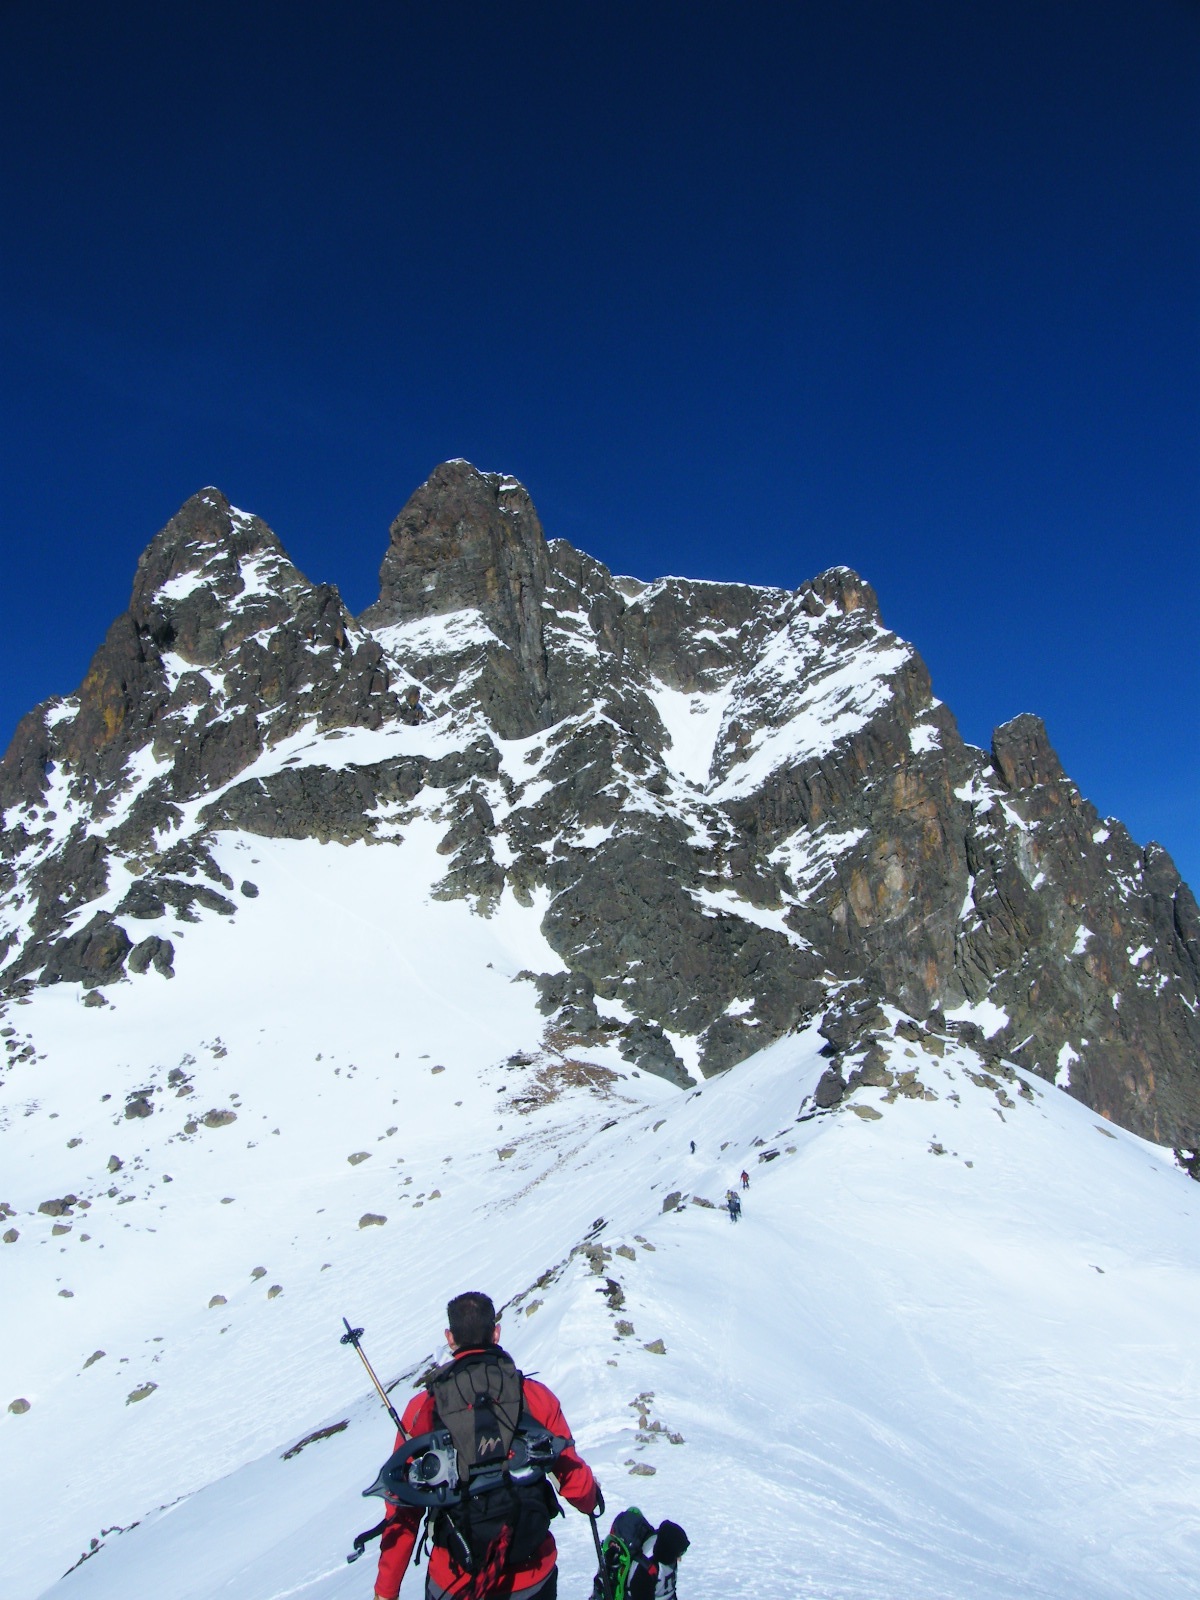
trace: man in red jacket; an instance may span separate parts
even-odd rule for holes
[[[431,1377],[425,1391],[413,1397],[403,1414],[397,1449],[407,1440],[441,1426],[451,1428],[456,1444],[519,1414],[569,1443],[550,1466],[563,1496],[577,1509],[589,1515],[603,1510],[603,1500],[590,1468],[576,1452],[558,1400],[544,1384],[519,1374],[499,1344],[500,1330],[493,1302],[487,1295],[474,1292],[458,1295],[448,1304],[446,1339],[454,1359]],[[426,1600],[509,1600],[555,1600],[557,1589],[556,1547],[547,1516],[553,1495],[547,1483],[524,1489],[516,1527],[502,1525],[483,1551],[476,1551],[473,1572],[461,1563],[462,1542],[444,1514],[436,1518],[426,1580]],[[375,1592],[377,1600],[395,1600],[416,1543],[422,1512],[413,1506],[391,1506],[383,1534]],[[474,1396],[460,1407],[457,1397]],[[464,1414],[468,1433],[459,1431]],[[458,1408],[454,1415],[441,1415],[453,1406]]]

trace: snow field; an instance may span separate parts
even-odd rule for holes
[[[89,1011],[64,987],[9,1011],[46,1057],[13,1068],[6,1087],[3,1184],[22,1238],[0,1255],[10,1315],[0,1321],[1,1402],[27,1396],[27,1415],[0,1414],[4,1595],[109,1600],[171,1592],[182,1600],[322,1600],[370,1594],[373,1558],[345,1566],[351,1536],[378,1518],[360,1493],[390,1449],[390,1428],[352,1353],[337,1346],[343,1314],[367,1328],[367,1350],[386,1377],[419,1369],[437,1350],[445,1298],[466,1286],[523,1299],[505,1315],[505,1344],[554,1387],[615,1512],[624,1502],[684,1522],[695,1542],[682,1571],[684,1600],[729,1596],[1010,1600],[1170,1600],[1193,1592],[1200,1533],[1200,1370],[1194,1352],[1200,1285],[1195,1187],[1158,1151],[1039,1082],[988,1085],[977,1058],[953,1045],[941,1060],[893,1040],[893,1070],[916,1071],[936,1100],[861,1092],[836,1114],[797,1120],[825,1064],[813,1033],[781,1041],[722,1077],[683,1094],[599,1049],[570,1053],[615,1075],[588,1080],[545,1052],[535,990],[516,973],[557,969],[532,911],[506,898],[491,920],[429,898],[440,828],[418,818],[400,850],[219,836],[220,865],[261,888],[232,923],[210,917],[186,928],[178,974],[110,988],[111,1006]],[[591,1547],[585,1521],[571,1512],[560,1528],[564,1594],[588,1594]],[[36,1204],[68,1192],[93,1200],[58,1237]],[[753,1178],[741,1224],[693,1200],[719,1202],[745,1164]],[[56,1579],[103,1530],[136,1522],[63,1580]],[[348,1428],[284,1461],[283,1450],[317,1428],[348,1419]],[[153,1117],[125,1120],[125,1095],[153,1085]],[[236,1109],[235,1123],[182,1133],[211,1107]],[[186,1058],[193,1093],[178,1098],[165,1075]],[[610,1251],[594,1273],[580,1244]]]

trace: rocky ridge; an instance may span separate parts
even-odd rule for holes
[[[1200,1144],[1200,922],[1194,898],[1161,847],[1136,845],[1118,821],[1101,818],[1064,773],[1039,719],[1026,714],[996,730],[989,753],[965,745],[914,649],[885,628],[873,590],[851,571],[837,567],[791,591],[668,579],[648,584],[617,576],[563,541],[546,539],[530,497],[516,480],[452,461],[437,468],[393,523],[377,603],[356,620],[332,587],[307,582],[268,528],[208,488],[187,503],[142,555],[128,611],[115,621],[77,693],[27,714],[0,766],[0,978],[9,1004],[50,983],[77,984],[86,1003],[100,1005],[110,984],[169,976],[178,958],[171,930],[202,917],[231,917],[257,887],[222,873],[210,848],[218,830],[399,849],[416,822],[437,822],[444,871],[432,891],[490,916],[507,895],[537,919],[563,970],[526,974],[558,1043],[615,1040],[628,1059],[681,1083],[722,1070],[813,1017],[821,1017],[831,1063],[816,1098],[830,1105],[877,1073],[884,1004],[899,1008],[929,1050],[954,1033],[995,1062],[1011,1057],[1137,1133],[1191,1152]]]

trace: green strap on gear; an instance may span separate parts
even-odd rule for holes
[[[605,1568],[609,1583],[610,1600],[628,1600],[630,1575],[634,1562],[633,1554],[624,1542],[610,1534],[605,1540],[603,1545]]]
[[[593,1600],[628,1600],[632,1575],[643,1552],[645,1541],[655,1531],[637,1507],[631,1507],[616,1518],[601,1547],[601,1565],[605,1584],[598,1574],[593,1593]]]

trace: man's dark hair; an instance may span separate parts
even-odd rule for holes
[[[458,1348],[484,1348],[492,1342],[492,1336],[498,1320],[493,1302],[487,1294],[473,1291],[461,1294],[451,1299],[447,1306],[448,1327]]]

